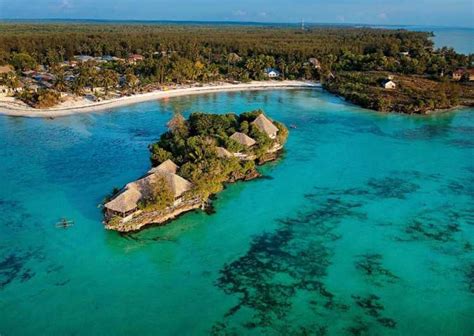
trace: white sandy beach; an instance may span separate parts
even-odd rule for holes
[[[250,83],[240,84],[210,84],[199,87],[180,88],[163,91],[162,90],[146,93],[106,100],[99,102],[94,102],[85,98],[70,99],[53,108],[47,109],[37,109],[30,107],[22,102],[13,98],[0,98],[0,114],[12,116],[25,117],[42,117],[47,118],[65,116],[74,114],[95,112],[143,102],[181,96],[230,91],[245,91],[275,89],[316,88],[321,87],[319,83],[300,81],[255,81]]]

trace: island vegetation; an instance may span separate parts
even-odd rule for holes
[[[436,80],[425,76],[396,74],[386,72],[374,71],[363,72],[357,71],[350,72],[339,72],[338,76],[326,82],[324,86],[329,92],[334,93],[345,98],[349,101],[362,107],[384,112],[392,112],[425,114],[437,110],[444,110],[462,105],[471,107],[474,103],[474,85],[467,83],[463,85],[446,79]],[[386,82],[393,82],[393,87],[385,87]]]
[[[95,101],[148,92],[204,83],[225,81],[233,83],[272,79],[276,80],[295,79],[321,81],[326,89],[364,107],[382,111],[393,111],[407,113],[425,113],[431,110],[473,104],[473,85],[474,75],[471,68],[474,61],[474,55],[462,55],[449,48],[434,49],[430,33],[399,30],[310,26],[304,30],[292,27],[152,24],[23,23],[1,23],[0,28],[0,94],[14,96],[33,107],[44,108],[55,106],[65,100],[82,97]],[[395,86],[385,87],[386,81],[392,81]]]
[[[115,190],[105,203],[104,210],[107,228],[119,231],[135,231],[148,224],[162,224],[187,211],[206,207],[211,196],[216,194],[224,188],[224,184],[242,180],[250,180],[260,176],[256,166],[275,159],[281,151],[288,135],[288,130],[283,124],[271,120],[260,110],[239,114],[218,114],[192,113],[187,121],[181,114],[176,114],[168,124],[169,130],[161,136],[157,142],[150,145],[150,158],[153,167],[140,179],[130,183],[120,190]]]

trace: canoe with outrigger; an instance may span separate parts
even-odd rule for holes
[[[59,222],[57,222],[55,226],[58,228],[68,228],[74,226],[74,221],[66,219],[67,218],[61,218]]]

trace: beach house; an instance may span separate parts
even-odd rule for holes
[[[277,70],[273,68],[268,68],[266,69],[265,70],[265,75],[270,78],[278,78],[280,76],[280,72]]]
[[[133,214],[138,211],[140,202],[151,197],[153,188],[161,177],[173,193],[174,199],[173,207],[179,205],[182,201],[182,197],[184,193],[192,188],[192,184],[190,182],[176,174],[178,166],[174,164],[171,160],[167,160],[157,167],[151,169],[146,176],[136,181],[127,184],[123,190],[115,197],[110,201],[104,205],[106,217],[110,219],[116,216],[124,218]]]
[[[275,139],[279,130],[278,129],[262,112],[252,123],[254,125],[261,131],[271,138],[271,139]]]

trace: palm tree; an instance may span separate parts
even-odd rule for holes
[[[279,58],[277,62],[277,65],[279,69],[283,80],[287,79],[286,78],[287,68],[286,62],[283,58]]]
[[[65,72],[63,68],[57,66],[52,68],[52,73],[55,77],[54,86],[57,91],[61,92],[65,92],[67,89],[67,85]]]
[[[133,93],[136,89],[139,83],[139,80],[132,71],[127,71],[127,73],[125,75],[125,85],[132,90]]]
[[[8,72],[8,73],[3,75],[2,81],[7,88],[8,92],[9,94],[20,86],[20,82],[14,72]]]
[[[105,90],[105,93],[108,94],[110,88],[114,88],[118,85],[119,81],[117,73],[113,70],[107,69],[108,70],[104,70],[101,74],[101,78],[102,84]]]
[[[71,88],[73,93],[77,95],[82,95],[84,91],[85,83],[83,80],[84,79],[80,76],[78,76],[73,82]]]

